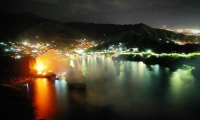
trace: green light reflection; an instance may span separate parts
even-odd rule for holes
[[[170,93],[173,97],[173,101],[177,101],[177,102],[181,100],[179,99],[184,99],[181,97],[185,95],[183,94],[191,87],[194,82],[195,79],[190,70],[185,70],[179,69],[175,72],[173,72],[170,78]]]

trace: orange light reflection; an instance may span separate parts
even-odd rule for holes
[[[34,81],[36,81],[35,84],[35,90],[34,88],[35,95],[34,106],[37,106],[36,111],[36,112],[38,119],[45,118],[50,118],[50,117],[55,115],[53,115],[55,112],[55,99],[51,99],[56,97],[52,95],[56,95],[55,94],[52,90],[54,86],[52,86],[49,84],[47,84],[48,80],[44,78],[39,78]]]

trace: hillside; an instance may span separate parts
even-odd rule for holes
[[[21,33],[23,31],[38,24],[43,22],[47,20],[48,19],[41,18],[33,14],[27,13],[25,13],[21,15],[17,15],[10,13],[0,13],[1,17],[0,24],[1,28],[0,26],[0,37],[1,41],[12,40],[16,40],[17,35]]]
[[[70,28],[63,26],[62,23],[57,22],[52,20],[48,20],[35,26],[25,30],[18,35],[17,38],[19,40],[26,40],[32,42],[40,42],[38,41],[47,42],[55,41],[58,42],[64,42],[68,43],[70,42],[74,42],[75,39],[89,39],[89,37],[83,34],[82,33]]]
[[[149,49],[160,52],[187,51],[199,51],[199,45],[196,44],[197,43],[199,44],[200,36],[188,36],[180,33],[176,33],[169,31],[161,29],[156,29],[142,23],[133,25],[124,25],[106,24],[84,23],[77,23],[73,22],[69,23],[61,23],[57,21],[39,17],[35,15],[29,13],[25,13],[21,15],[16,15],[8,13],[0,13],[2,17],[0,24],[1,25],[0,30],[0,41],[27,41],[35,43],[38,42],[47,42],[56,41],[60,48],[68,47],[70,43],[71,44],[76,43],[75,39],[84,39],[93,40],[100,46],[98,46],[92,50],[100,50],[107,49],[111,45],[116,45],[122,43],[128,48],[138,47],[142,50]],[[174,43],[186,43],[190,45],[181,46]]]
[[[87,23],[79,23],[71,22],[69,23],[65,23],[65,26],[67,26],[71,28],[75,29],[97,40],[105,36],[110,35],[116,35],[121,33],[132,29],[133,28],[132,25],[123,25],[107,24],[103,24]]]
[[[69,27],[77,30],[97,40],[101,39],[107,36],[116,36],[125,32],[130,31],[134,31],[134,32],[143,36],[150,37],[156,40],[158,40],[160,39],[165,41],[168,40],[189,41],[187,42],[193,43],[196,41],[196,37],[198,40],[200,40],[200,36],[197,37],[195,36],[189,36],[179,33],[178,34],[173,32],[161,29],[156,29],[142,23],[133,25],[123,25],[107,24],[103,24],[85,23],[76,23],[72,22],[70,23],[65,23],[65,25]]]
[[[175,40],[180,41],[190,41],[191,44],[192,42],[196,40],[200,38],[199,37],[193,36],[187,36],[183,34],[176,34],[176,33],[160,29],[155,29],[148,26],[144,24],[136,24],[135,26],[134,24],[132,30],[126,31],[120,34],[116,35],[108,36],[101,38],[101,41],[105,41],[103,42],[105,43],[92,49],[93,50],[100,50],[109,48],[110,45],[118,45],[119,43],[123,43],[127,48],[131,48],[135,47],[140,48],[140,50],[152,49],[153,51],[158,52],[189,52],[200,51],[200,49],[199,45],[195,44],[179,45],[175,44],[174,42]]]
[[[0,41],[9,42],[7,41],[22,42],[28,42],[33,43],[46,42],[51,43],[49,42],[55,41],[57,45],[58,48],[64,48],[69,46],[69,44],[74,44],[78,43],[74,40],[77,39],[89,39],[91,38],[78,31],[63,25],[64,24],[54,20],[43,18],[41,18],[33,14],[29,13],[25,13],[21,15],[17,15],[9,13],[0,13],[2,19],[0,23]]]

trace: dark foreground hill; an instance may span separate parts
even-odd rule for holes
[[[29,100],[26,96],[27,95],[24,95],[22,91],[13,85],[9,84],[5,84],[0,82],[0,112],[1,120],[33,120],[35,117],[34,107],[31,104],[30,98]]]

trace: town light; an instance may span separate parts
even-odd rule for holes
[[[151,53],[153,52],[149,49],[148,51],[147,49],[147,53]]]

